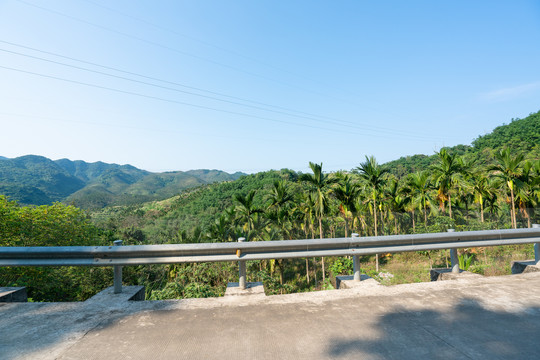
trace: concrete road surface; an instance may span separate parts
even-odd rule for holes
[[[386,287],[367,283],[354,289],[266,297],[258,295],[172,301],[127,302],[124,295],[113,295],[108,291],[84,303],[14,304],[0,304],[0,359],[272,359],[540,359],[540,272],[510,276],[457,280]]]

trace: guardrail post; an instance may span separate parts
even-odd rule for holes
[[[535,259],[535,263],[538,265],[540,261],[540,243],[535,243],[534,246]],[[540,228],[540,224],[534,224],[533,223],[532,228]]]
[[[241,260],[238,261],[239,269],[239,288],[242,289],[246,289],[246,265],[245,261]],[[244,237],[240,237],[239,239],[238,237],[238,242],[244,242],[245,238]]]
[[[459,265],[459,260],[458,256],[457,249],[450,249],[451,264],[452,272],[453,273],[458,273],[460,272]],[[446,231],[450,232],[454,232],[455,230],[453,229],[449,229]]]
[[[118,294],[122,292],[122,266],[118,265],[114,265],[114,282],[113,280],[114,288],[114,294]],[[114,246],[121,246],[123,241],[121,240],[118,240],[114,241]]]
[[[354,281],[360,281],[361,279],[361,273],[360,266],[359,255],[353,255],[353,265]],[[352,236],[353,239],[358,237],[360,235],[356,233],[353,233]]]

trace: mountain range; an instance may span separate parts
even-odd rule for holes
[[[139,169],[130,165],[120,165],[101,162],[88,163],[80,160],[74,161],[66,159],[52,160],[42,156],[32,155],[28,155],[10,159],[0,155],[0,194],[8,196],[10,200],[15,200],[22,204],[42,205],[60,201],[88,209],[99,208],[109,205],[125,205],[131,203],[162,199],[176,195],[186,189],[216,182],[233,181],[246,174],[239,172],[231,174],[218,170],[197,170],[154,173]]]

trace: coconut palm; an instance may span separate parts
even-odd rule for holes
[[[354,216],[356,212],[356,200],[360,193],[360,189],[358,185],[352,182],[351,176],[347,174],[336,177],[340,180],[339,181],[338,186],[333,191],[335,197],[339,202],[339,212],[343,217],[345,224],[345,237],[348,237],[349,222]]]
[[[427,207],[431,205],[430,193],[431,189],[431,182],[430,175],[428,171],[423,171],[410,174],[406,181],[406,185],[409,193],[411,197],[411,202],[414,204],[418,204],[421,209],[422,209],[424,217],[424,225],[427,229]]]
[[[471,184],[479,173],[481,174],[485,174],[485,171],[477,166],[476,165],[476,159],[469,158],[463,157],[459,157],[458,159],[460,170],[461,177],[458,178],[457,187],[458,203],[460,203],[465,210],[465,218],[469,218],[469,205],[475,203],[475,194],[472,188]]]
[[[469,182],[469,186],[472,193],[474,197],[474,202],[478,204],[480,209],[480,217],[482,224],[485,220],[484,213],[484,209],[486,201],[490,196],[494,195],[494,189],[491,181],[486,175],[485,169],[478,168],[474,175],[470,177]]]
[[[235,241],[234,237],[235,235],[234,229],[230,220],[225,214],[221,214],[214,222],[209,229],[209,233],[208,237],[211,239],[216,239],[223,242],[226,241]]]
[[[315,163],[308,162],[313,174],[302,174],[299,180],[307,184],[311,187],[311,191],[315,197],[315,211],[319,225],[319,231],[320,239],[323,239],[323,223],[322,225],[323,218],[328,207],[328,202],[330,187],[333,183],[337,182],[337,179],[330,177],[322,172],[322,162],[320,165]],[[322,258],[323,282],[325,281],[325,273],[324,258]]]
[[[373,202],[373,215],[375,236],[378,236],[377,215],[377,199],[380,195],[385,184],[385,174],[389,171],[381,167],[377,162],[374,156],[366,157],[366,161],[362,162],[356,169],[366,186],[369,190],[371,199]]]
[[[293,199],[293,195],[289,191],[289,189],[285,181],[281,180],[275,180],[269,194],[267,196],[267,207],[266,216],[279,230],[283,238],[291,239],[291,235],[293,230],[291,220],[291,210],[290,205]]]
[[[377,199],[381,193],[385,183],[385,174],[389,171],[381,167],[377,162],[374,156],[369,157],[365,156],[366,160],[359,165],[356,169],[364,182],[370,193],[370,197],[373,202],[373,215],[375,236],[378,236],[377,215]],[[376,254],[376,271],[379,267],[378,254]]]
[[[315,195],[316,214],[318,219],[319,225],[320,238],[323,239],[323,232],[322,221],[326,210],[328,206],[328,202],[330,187],[332,184],[337,182],[337,179],[330,177],[322,172],[322,162],[321,165],[310,162],[309,165],[314,174],[303,174],[300,176],[300,180],[308,184],[311,188],[312,193]]]
[[[518,179],[522,174],[522,169],[521,167],[524,157],[523,153],[512,154],[509,148],[505,148],[495,153],[495,159],[497,160],[498,164],[493,165],[490,169],[496,177],[503,179],[506,183],[511,195],[510,201],[511,203],[511,218],[512,228],[517,228],[515,206],[515,186]]]
[[[462,170],[462,163],[459,159],[461,158],[455,154],[450,154],[446,148],[442,148],[437,154],[437,161],[431,168],[435,185],[438,189],[438,197],[443,213],[445,209],[445,202],[448,201],[449,215],[452,219],[452,201],[451,197],[452,191],[455,186],[459,181],[459,177]]]
[[[405,213],[406,201],[403,195],[403,188],[400,187],[399,182],[393,178],[388,182],[388,186],[384,190],[385,207],[388,208],[389,212],[390,219],[393,218],[394,222],[394,232],[396,235],[399,233],[398,224],[398,214]]]
[[[235,194],[234,199],[237,204],[235,208],[236,216],[238,222],[242,227],[246,234],[246,237],[252,237],[256,228],[256,223],[260,222],[257,215],[263,212],[262,210],[255,207],[254,202],[254,197],[256,193],[254,190],[250,190],[246,196],[242,196],[241,194]]]
[[[315,237],[315,228],[314,224],[315,212],[315,199],[312,193],[297,193],[296,196],[295,201],[297,205],[295,209],[295,213],[297,214],[297,218],[300,219],[301,228],[304,233],[306,239],[311,235],[311,239]],[[306,257],[306,278],[308,283],[310,282],[309,269],[309,261]],[[315,282],[317,281],[315,271]]]
[[[293,199],[293,195],[290,193],[289,188],[284,180],[274,180],[272,188],[271,186],[270,192],[267,197],[268,203],[268,208],[281,210],[284,207],[288,206]]]
[[[517,179],[518,186],[515,195],[518,206],[521,212],[526,217],[529,229],[531,226],[531,218],[530,209],[538,205],[537,199],[537,195],[539,179],[535,173],[534,164],[529,161],[525,161],[523,165],[521,176]]]

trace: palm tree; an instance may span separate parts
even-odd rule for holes
[[[469,180],[469,185],[473,194],[474,198],[474,202],[479,203],[481,223],[484,223],[484,205],[487,199],[492,195],[493,189],[492,185],[490,183],[489,179],[486,175],[485,170],[479,167],[475,173]]]
[[[245,197],[240,194],[235,194],[234,199],[237,203],[235,209],[237,220],[242,226],[242,228],[245,232],[248,239],[256,227],[257,220],[257,214],[264,212],[260,209],[256,208],[253,202],[256,191],[252,190],[251,189]]]
[[[311,235],[311,239],[315,237],[314,219],[315,207],[315,199],[312,193],[305,194],[300,192],[301,193],[297,193],[295,201],[297,205],[295,211],[298,214],[298,218],[301,219],[301,227],[303,231],[306,239]],[[309,261],[306,257],[306,278],[309,285],[310,280],[309,271]],[[315,282],[317,282],[316,273],[315,271]]]
[[[394,220],[394,232],[396,235],[399,233],[398,224],[398,214],[405,213],[406,201],[402,195],[404,190],[399,186],[399,182],[393,177],[384,191],[386,203],[385,204]]]
[[[377,162],[374,156],[369,157],[365,156],[366,160],[359,165],[356,169],[370,191],[373,202],[373,215],[375,236],[378,236],[377,215],[377,199],[381,193],[385,183],[385,179],[384,175],[389,171],[381,167]],[[378,271],[379,267],[378,254],[376,254],[376,270]]]
[[[291,239],[292,226],[291,221],[290,203],[292,202],[293,196],[289,191],[289,189],[285,181],[281,180],[275,180],[271,189],[267,197],[268,202],[267,207],[266,216],[279,230],[284,240],[286,238]]]
[[[465,210],[465,218],[469,218],[469,205],[475,202],[475,195],[471,185],[471,183],[475,177],[479,172],[483,171],[483,169],[479,169],[476,165],[476,159],[469,159],[465,157],[461,157],[457,158],[460,169],[460,173],[462,176],[458,178],[457,186],[458,194],[458,202],[460,202]]]
[[[451,193],[454,186],[458,183],[460,174],[462,169],[460,158],[455,154],[450,154],[445,147],[437,153],[438,156],[437,163],[432,166],[433,179],[438,189],[438,198],[444,213],[444,205],[445,201],[448,201],[449,213],[450,218],[452,218],[452,208]]]
[[[503,182],[500,178],[492,177],[488,177],[488,190],[483,196],[484,204],[484,210],[489,212],[491,220],[495,219],[494,218],[494,214],[500,211],[499,203],[500,203],[498,196],[498,190],[503,186]]]
[[[510,190],[511,198],[510,200],[511,204],[511,222],[513,228],[517,228],[515,208],[514,188],[518,179],[522,174],[522,170],[521,165],[525,156],[521,153],[513,155],[509,148],[505,148],[495,153],[495,157],[498,163],[489,169],[494,172],[494,176],[503,179]]]
[[[300,177],[300,181],[307,183],[311,188],[312,193],[315,195],[315,206],[316,204],[315,212],[318,219],[320,239],[323,239],[323,228],[322,223],[325,212],[328,206],[328,197],[331,185],[337,181],[335,178],[331,178],[322,172],[322,162],[320,165],[315,163],[308,162],[313,174],[302,174]],[[322,259],[323,279],[323,283],[325,280],[325,275],[324,256]]]
[[[283,207],[288,205],[293,199],[292,195],[289,191],[287,184],[284,180],[274,180],[273,185],[267,197],[269,202],[268,207],[279,210]]]
[[[531,226],[531,215],[529,209],[533,208],[538,205],[537,196],[539,179],[535,172],[533,163],[529,161],[525,161],[522,170],[522,174],[517,180],[519,185],[515,195],[520,211],[526,216],[529,229]]]
[[[314,174],[302,174],[299,179],[311,186],[312,192],[315,196],[316,213],[319,223],[320,238],[323,239],[323,232],[322,221],[328,202],[328,196],[331,185],[337,181],[337,179],[328,177],[329,176],[322,172],[322,162],[321,165],[310,162],[309,165]]]
[[[384,175],[389,171],[381,167],[377,162],[374,156],[370,156],[369,159],[366,155],[366,161],[361,163],[356,169],[359,173],[361,179],[363,179],[365,183],[370,190],[370,196],[373,201],[373,215],[375,236],[378,236],[377,215],[377,199],[381,193],[386,181],[385,180]]]
[[[407,186],[409,190],[411,197],[411,202],[420,206],[423,211],[424,219],[424,225],[427,230],[427,208],[431,203],[429,194],[431,189],[431,185],[430,176],[428,171],[423,171],[410,174],[407,180]]]
[[[339,183],[338,187],[333,190],[335,198],[339,201],[339,213],[343,216],[345,224],[345,237],[348,237],[349,221],[349,214],[353,219],[356,212],[356,200],[360,193],[360,189],[357,184],[353,183],[350,175],[347,174],[343,175],[339,175],[337,178],[339,179]]]
[[[213,239],[217,239],[222,242],[227,241],[235,241],[234,237],[235,233],[233,228],[232,228],[230,219],[226,215],[222,214],[213,222],[215,223],[210,226],[209,233],[209,238]]]

